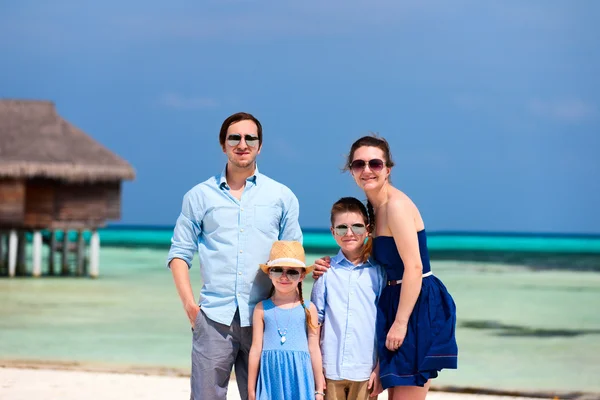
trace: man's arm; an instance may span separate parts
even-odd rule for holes
[[[181,213],[177,220],[173,235],[167,263],[171,270],[178,293],[192,327],[199,311],[199,308],[194,297],[189,275],[189,268],[191,268],[193,256],[197,249],[198,238],[201,233],[201,227],[198,221],[197,215],[199,214],[201,205],[191,191],[184,196]]]
[[[192,327],[194,326],[197,315],[200,309],[194,297],[189,275],[188,264],[183,260],[175,257],[170,263],[170,267],[176,287],[184,308]]]
[[[299,222],[299,203],[297,198],[290,190],[286,188],[287,193],[284,192],[284,199],[283,203],[284,205],[283,214],[280,223],[279,240],[285,240],[298,241],[302,244],[303,237]]]

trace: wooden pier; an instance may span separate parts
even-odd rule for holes
[[[99,260],[100,244],[98,231],[92,231],[89,242],[85,242],[84,231],[75,232],[77,238],[73,241],[69,232],[59,231],[42,232],[38,230],[24,233],[17,230],[10,231],[0,231],[0,276],[14,277],[19,276],[84,276],[97,277],[99,273]],[[31,252],[29,256],[25,250],[27,241],[26,234],[31,236]],[[59,233],[62,240],[56,240]]]
[[[121,206],[121,185],[123,180],[134,180],[135,172],[129,164],[61,117],[52,102],[44,101],[0,100],[0,276],[86,276],[97,277],[99,273],[100,240],[98,229],[106,225],[107,220],[120,220]],[[31,257],[27,255],[27,237],[31,243]],[[83,235],[87,232],[89,237],[87,242]]]

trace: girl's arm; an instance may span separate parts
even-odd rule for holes
[[[259,302],[255,308],[253,315],[253,322],[252,329],[253,333],[251,349],[249,353],[248,370],[248,392],[249,400],[255,400],[256,396],[256,387],[258,375],[261,354],[262,352],[264,329],[264,320],[263,318],[264,314],[263,303]]]
[[[399,253],[404,265],[404,273],[402,279],[399,304],[395,320],[388,333],[386,341],[386,347],[392,351],[396,350],[403,342],[406,332],[408,321],[421,290],[422,282],[422,264],[419,249],[418,239],[412,214],[407,211],[413,205],[407,204],[408,200],[402,199],[389,201],[387,208],[388,225],[391,231]]]
[[[320,348],[320,329],[318,322],[317,310],[314,304],[311,303],[309,308],[313,325],[318,327],[315,329],[308,326],[308,345],[315,382],[315,392],[324,392],[325,386],[325,378],[323,372],[321,351]],[[322,400],[324,396],[320,395],[315,395],[316,400]]]

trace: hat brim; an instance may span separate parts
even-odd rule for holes
[[[268,273],[269,268],[278,267],[287,267],[298,268],[302,268],[304,269],[306,274],[308,274],[312,272],[314,268],[314,265],[312,265],[304,267],[299,267],[298,265],[291,262],[285,262],[281,261],[283,262],[278,263],[275,265],[268,266],[267,264],[259,264],[260,268],[265,274],[269,274]]]

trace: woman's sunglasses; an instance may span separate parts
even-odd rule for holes
[[[273,267],[269,269],[269,274],[272,278],[277,279],[281,278],[284,274],[285,274],[290,281],[295,281],[299,280],[300,276],[301,275],[299,271],[294,269],[285,269],[281,267]]]
[[[242,135],[240,134],[232,134],[227,136],[227,144],[232,147],[238,146],[242,139]],[[258,136],[250,135],[244,135],[244,137],[245,141],[248,146],[253,147],[257,146],[259,142],[259,140]]]
[[[378,172],[382,170],[385,164],[383,160],[379,159],[372,159],[368,161],[358,159],[353,161],[350,165],[351,170],[354,172],[359,172],[363,171],[368,164],[370,171]]]
[[[345,236],[347,233],[349,229],[355,234],[357,235],[361,235],[365,233],[366,231],[366,226],[363,224],[352,224],[349,228],[349,226],[345,224],[341,224],[334,227],[334,233],[338,236]]]

